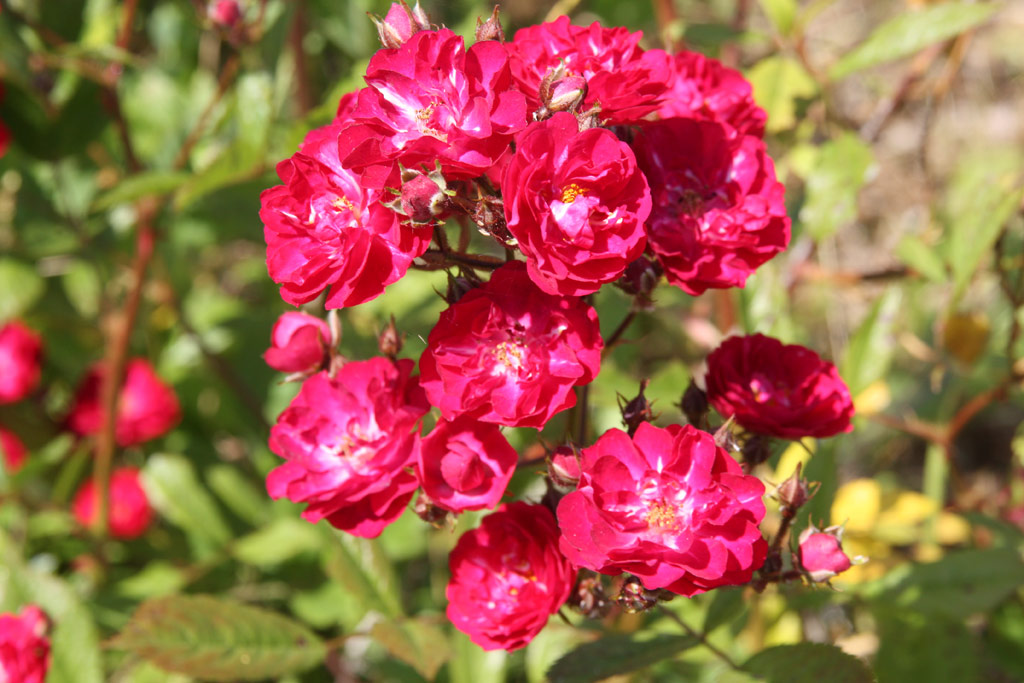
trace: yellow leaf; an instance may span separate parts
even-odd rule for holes
[[[936,525],[936,540],[943,545],[953,545],[965,543],[969,539],[971,531],[970,524],[962,517],[953,513],[947,512],[943,512],[939,515]]]
[[[806,448],[799,443],[795,442],[790,445],[782,454],[774,475],[774,480],[776,484],[780,484],[788,478],[794,473],[798,463],[802,464],[806,468],[807,463],[811,458],[810,452],[816,451],[816,444],[814,439],[806,438],[802,440]]]
[[[888,407],[891,401],[891,391],[886,381],[880,379],[871,383],[854,398],[854,403],[856,414],[863,416],[878,414]]]
[[[848,482],[838,489],[831,510],[832,525],[844,524],[847,531],[855,533],[864,533],[870,531],[874,526],[878,517],[881,506],[881,489],[878,483],[872,479],[864,478]]]

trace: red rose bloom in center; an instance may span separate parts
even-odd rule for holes
[[[607,129],[594,128],[580,132],[574,115],[562,112],[545,121],[532,124],[518,139],[516,152],[506,170],[502,183],[507,226],[526,256],[529,273],[536,284],[547,293],[579,297],[594,292],[623,273],[628,264],[640,256],[646,243],[643,225],[651,210],[650,190],[630,148]]]
[[[556,413],[575,405],[573,387],[591,382],[599,371],[602,342],[595,309],[579,299],[546,295],[531,281],[522,262],[509,262],[494,272],[488,284],[470,291],[443,312],[429,336],[427,348],[420,359],[421,381],[429,399],[449,422],[462,415],[507,426],[540,428]]]
[[[712,436],[691,426],[671,425],[665,430],[643,422],[632,439],[620,429],[608,430],[592,447],[583,449],[579,487],[560,501],[557,514],[562,533],[560,549],[575,564],[612,576],[626,571],[638,577],[647,589],[663,588],[688,597],[721,586],[746,583],[766,558],[767,544],[757,528],[765,513],[763,484],[756,477],[744,475],[738,463],[716,444]]]

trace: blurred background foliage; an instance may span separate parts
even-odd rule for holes
[[[0,164],[0,319],[20,318],[44,335],[44,386],[31,401],[0,407],[0,422],[17,432],[33,453],[25,469],[0,481],[0,609],[39,602],[55,619],[53,682],[233,679],[444,681],[654,680],[864,680],[868,662],[880,681],[1008,681],[1024,679],[1024,398],[1024,305],[1024,50],[1024,3],[851,0],[578,0],[506,0],[500,4],[507,31],[568,11],[576,22],[643,29],[647,46],[684,45],[743,69],[768,115],[768,140],[794,222],[792,247],[753,276],[746,288],[692,298],[666,286],[656,292],[656,311],[639,317],[591,390],[591,438],[620,423],[616,394],[632,396],[644,377],[662,424],[684,421],[676,403],[707,352],[729,331],[761,332],[810,346],[837,361],[859,408],[855,432],[822,443],[780,444],[759,475],[778,484],[800,463],[823,486],[797,524],[846,524],[846,550],[869,560],[835,581],[838,592],[786,585],[763,592],[726,588],[668,607],[725,656],[718,657],[662,614],[618,614],[603,623],[557,619],[520,654],[482,653],[443,617],[448,551],[478,516],[465,514],[455,530],[429,530],[411,512],[371,542],[300,521],[295,504],[267,499],[262,479],[279,460],[266,449],[268,427],[297,391],[261,362],[273,322],[286,308],[266,274],[258,194],[277,182],[273,164],[293,153],[306,131],[331,120],[340,94],[356,89],[378,39],[366,12],[386,13],[385,0],[242,0],[244,28],[220,30],[207,19],[205,3],[182,0],[2,0],[0,16],[0,117],[14,137]],[[90,444],[62,433],[71,393],[88,366],[103,357],[136,280],[132,266],[144,223],[156,238],[130,340],[130,353],[150,358],[181,399],[185,418],[165,439],[118,453],[115,462],[139,465],[160,520],[143,539],[117,543],[77,527],[67,509],[72,493],[91,471]],[[441,309],[444,274],[412,272],[376,301],[342,312],[344,354],[359,359],[376,354],[376,335],[392,313],[408,339],[403,354],[416,359]],[[492,5],[475,0],[424,3],[432,19],[468,36]],[[602,291],[595,300],[606,335],[624,318],[631,302],[617,291]],[[509,493],[528,495],[540,482],[540,464],[518,472]],[[510,430],[510,440],[526,455],[536,454],[536,430]],[[544,437],[557,442],[564,426],[556,419]],[[777,504],[770,502],[766,533],[778,523]]]

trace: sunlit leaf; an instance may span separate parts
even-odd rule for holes
[[[699,643],[698,639],[688,636],[658,635],[649,639],[641,639],[633,636],[611,635],[578,647],[558,660],[547,673],[551,683],[590,683],[613,676],[641,670],[664,659],[674,657]]]
[[[832,683],[871,683],[876,679],[869,668],[860,660],[831,645],[805,642],[791,645],[783,645],[769,648],[755,655],[744,664],[743,668],[768,683],[818,683],[826,680]]]
[[[808,176],[806,183],[806,201],[800,213],[800,219],[809,235],[819,241],[835,233],[838,229],[851,222],[857,217],[857,197],[860,190],[869,177],[873,163],[873,154],[871,148],[852,133],[845,133],[821,147],[814,168]]]
[[[765,109],[768,115],[766,126],[767,132],[778,132],[792,128],[796,122],[797,100],[813,97],[817,92],[817,85],[812,77],[800,63],[792,58],[780,56],[771,56],[757,63],[747,74],[754,91],[754,96],[759,105]]]
[[[437,623],[432,623],[428,618],[411,618],[399,620],[382,620],[375,623],[371,630],[371,637],[397,658],[409,664],[427,680],[432,680],[440,668],[452,656],[452,649],[444,632]]]

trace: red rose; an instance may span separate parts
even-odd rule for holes
[[[425,251],[432,235],[431,228],[419,229],[400,223],[398,215],[381,204],[382,199],[390,199],[392,195],[363,187],[355,174],[342,168],[339,160],[338,137],[340,126],[338,122],[310,132],[297,153],[277,165],[277,172],[284,184],[265,190],[261,195],[260,217],[264,224],[268,270],[272,279],[281,285],[281,296],[289,304],[298,305],[309,302],[330,286],[326,308],[340,308],[360,304],[379,296],[387,286],[404,276],[413,259]]]
[[[790,237],[790,221],[786,214],[783,185],[776,180],[774,167],[762,141],[752,136],[744,136],[719,123],[676,118],[646,124],[632,144],[638,160],[651,188],[653,207],[648,223],[648,244],[665,269],[668,281],[692,295],[698,295],[710,288],[742,287],[754,270],[787,247]]]
[[[665,430],[643,422],[632,439],[623,430],[610,429],[590,448],[583,449],[579,487],[561,500],[556,514],[562,531],[560,550],[575,564],[612,576],[626,571],[638,577],[647,589],[664,588],[688,597],[720,586],[746,583],[765,560],[768,546],[757,528],[765,513],[763,484],[756,477],[744,475],[738,463],[716,444],[712,436],[691,426],[671,425]]]
[[[434,505],[453,512],[494,508],[498,504],[514,472],[518,458],[517,453],[502,434],[497,425],[466,418],[458,418],[452,422],[441,420],[422,441],[418,461],[418,471],[424,492]]]
[[[242,16],[242,12],[237,0],[216,0],[208,6],[208,17],[216,24],[228,28],[232,27],[239,22]]]
[[[115,470],[110,478],[108,521],[111,537],[123,539],[134,539],[144,534],[153,520],[153,511],[149,504],[148,498],[140,482],[138,469],[128,467]],[[92,477],[79,488],[72,502],[72,511],[77,521],[82,525],[88,527],[93,523],[98,513],[97,492]]]
[[[618,278],[630,262],[640,256],[646,243],[643,225],[651,210],[650,190],[630,148],[607,129],[593,128],[580,132],[574,115],[562,112],[547,120],[531,124],[517,140],[516,152],[506,170],[502,185],[505,189],[504,204],[507,226],[526,256],[528,270],[535,283],[546,292],[566,296],[580,296],[597,291],[602,285]]]
[[[421,382],[431,403],[439,408],[444,419],[451,420],[463,415],[487,422],[516,427],[525,426],[540,428],[556,413],[576,405],[573,387],[591,382],[599,371],[602,344],[595,310],[580,299],[554,296],[542,292],[530,279],[522,262],[509,262],[494,272],[488,284],[470,291],[444,311],[429,336],[428,345],[420,360]]]
[[[50,642],[47,636],[49,625],[47,617],[37,606],[27,606],[21,610],[20,616],[10,613],[0,614],[0,679],[6,683],[43,683],[50,665]]]
[[[734,416],[739,425],[754,433],[796,440],[806,436],[822,438],[851,430],[854,408],[848,389],[833,364],[823,360],[811,350],[798,345],[784,345],[779,340],[759,334],[727,338],[707,359],[706,390],[709,402],[724,417]]]
[[[374,537],[399,517],[418,486],[416,477],[408,471],[415,465],[419,443],[420,418],[430,409],[415,377],[410,376],[415,365],[409,359],[392,362],[381,357],[346,363],[332,380],[325,371],[310,377],[271,430],[269,449],[288,461],[269,473],[266,486],[270,496],[308,504],[302,518],[314,523],[326,518],[331,525],[360,537]]]
[[[42,348],[41,339],[37,334],[18,321],[11,321],[0,327],[0,404],[8,403],[24,399],[35,387],[40,379]]]
[[[433,167],[438,161],[447,180],[473,179],[483,174],[504,153],[515,134],[527,124],[525,97],[513,88],[507,57],[501,43],[490,41],[477,43],[467,50],[461,37],[447,29],[418,31],[398,48],[379,50],[370,60],[365,78],[368,87],[359,92],[358,101],[341,133],[344,166],[362,174],[362,185],[381,188],[391,165],[397,162],[406,168]]]
[[[177,424],[181,416],[178,400],[172,389],[163,383],[147,360],[137,357],[128,362],[119,398],[115,424],[116,442],[123,447],[137,445],[164,435]],[[101,387],[105,370],[102,364],[96,364],[90,369],[77,390],[68,420],[68,426],[74,432],[82,436],[98,433],[102,427],[103,417],[100,401]]]
[[[559,553],[557,528],[554,517],[546,507],[516,501],[485,517],[479,527],[462,535],[449,557],[451,579],[446,589],[448,618],[476,644],[486,650],[504,649],[510,651],[524,647],[543,629],[549,619],[567,599],[573,587],[575,575],[572,565]]]
[[[843,551],[841,545],[842,527],[828,527],[824,531],[817,529],[813,524],[802,532],[799,538],[799,561],[802,568],[812,581],[823,582],[849,569],[853,565],[850,559]]]
[[[0,426],[0,451],[2,451],[2,460],[5,471],[9,474],[13,474],[20,469],[27,457],[27,451],[24,445],[16,434]]]
[[[742,135],[752,135],[759,138],[763,137],[767,114],[754,102],[751,84],[736,70],[726,67],[716,60],[699,53],[682,50],[672,57],[672,75],[669,81],[669,93],[658,111],[659,118],[666,119],[679,117],[715,121],[729,125]]]
[[[5,155],[11,139],[11,134],[1,120],[0,122],[0,158]],[[3,102],[4,93],[3,84],[0,82],[0,102]]]
[[[331,333],[328,325],[324,320],[302,312],[286,312],[279,317],[273,328],[271,335],[271,346],[263,355],[265,362],[274,369],[288,373],[311,373],[323,368],[328,358],[328,350],[331,343]]]
[[[605,28],[596,22],[587,27],[571,25],[568,17],[562,16],[554,21],[521,29],[505,47],[508,51],[513,76],[520,90],[526,95],[531,113],[541,107],[540,86],[545,77],[564,62],[567,76],[584,76],[587,86],[587,93],[582,110],[600,105],[599,117],[607,123],[618,124],[636,122],[659,107],[664,98],[671,67],[669,57],[661,50],[645,51],[639,47],[642,32],[630,33],[625,27]]]

